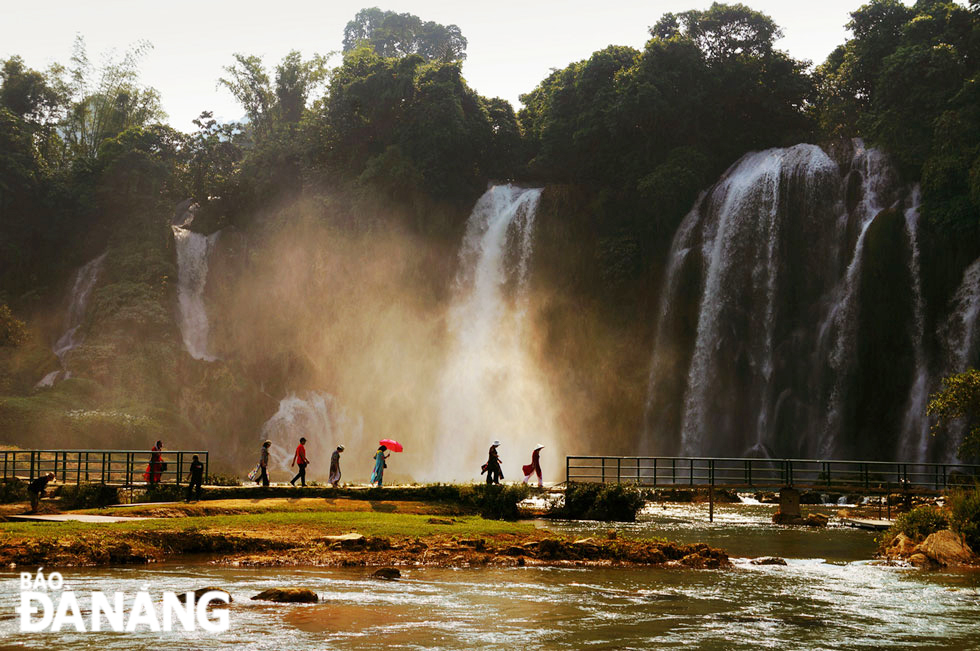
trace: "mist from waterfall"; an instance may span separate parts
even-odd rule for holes
[[[53,371],[49,373],[37,383],[37,387],[50,387],[59,379],[64,379],[70,377],[69,364],[69,354],[84,340],[79,330],[84,320],[90,297],[99,277],[107,253],[103,253],[78,269],[74,274],[65,321],[65,329],[53,346],[52,351],[57,357],[61,366],[61,370]]]
[[[470,216],[461,249],[448,320],[449,350],[440,380],[439,431],[430,466],[425,478],[444,480],[477,479],[491,443],[496,439],[503,441],[500,450],[506,478],[512,478],[537,442],[546,445],[553,458],[559,458],[555,443],[552,405],[547,387],[529,352],[527,313],[528,270],[533,248],[534,220],[542,190],[505,185],[492,187],[479,199]],[[546,472],[553,475],[558,468],[543,462]]]
[[[204,295],[207,279],[209,257],[221,231],[206,236],[175,225],[173,229],[177,257],[178,275],[178,321],[183,341],[187,351],[193,358],[212,362],[217,358],[208,353],[209,343],[209,324]]]
[[[282,399],[276,412],[263,426],[260,439],[255,443],[255,459],[257,463],[261,445],[264,440],[270,440],[270,470],[290,474],[287,478],[282,474],[272,477],[273,481],[288,481],[298,470],[290,466],[297,445],[301,436],[306,438],[307,455],[311,462],[309,476],[325,481],[328,473],[330,456],[338,445],[344,445],[349,449],[363,438],[363,420],[359,417],[348,414],[331,394],[310,391],[300,394],[292,393]],[[357,470],[351,469],[350,473],[344,476],[345,481],[354,480]]]

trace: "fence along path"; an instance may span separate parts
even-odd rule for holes
[[[144,475],[153,453],[143,450],[60,449],[56,450],[0,450],[0,476],[3,480],[12,479],[31,480],[49,472],[54,472],[56,479],[63,483],[79,484],[94,483],[127,486],[145,483]],[[180,485],[186,481],[193,455],[197,455],[205,467],[204,476],[208,475],[209,463],[209,451],[165,450],[159,453],[167,468],[161,472],[161,483]]]
[[[757,489],[800,488],[873,493],[899,491],[915,493],[938,493],[954,487],[972,486],[980,480],[980,465],[943,463],[924,463],[834,460],[682,457],[569,456],[566,460],[566,482],[632,483],[653,487],[715,487]]]

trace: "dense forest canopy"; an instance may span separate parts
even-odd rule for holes
[[[375,8],[362,9],[344,28],[342,59],[331,69],[323,56],[291,52],[271,69],[254,54],[232,54],[219,84],[238,99],[248,120],[224,125],[203,110],[190,134],[166,126],[157,93],[140,82],[139,65],[148,43],[93,65],[80,38],[68,65],[33,71],[16,55],[1,63],[0,76],[0,349],[25,344],[25,324],[59,299],[72,270],[109,247],[106,276],[86,323],[100,334],[79,353],[90,378],[121,388],[120,378],[138,375],[146,380],[126,387],[163,406],[173,399],[176,380],[159,371],[181,356],[170,313],[175,272],[169,227],[174,205],[191,197],[201,207],[193,228],[208,232],[230,225],[246,230],[260,215],[291,200],[328,208],[332,226],[360,234],[391,226],[434,241],[458,241],[466,212],[491,178],[547,185],[571,207],[562,225],[568,235],[560,252],[541,251],[558,286],[596,305],[611,322],[639,322],[651,287],[678,224],[700,192],[747,151],[861,136],[898,160],[908,181],[921,181],[932,280],[927,289],[942,303],[967,262],[980,254],[980,1],[921,0],[910,6],[897,0],[873,0],[852,12],[848,38],[823,62],[800,61],[774,47],[782,32],[771,18],[742,4],[714,4],[706,9],[650,17],[649,39],[641,50],[614,44],[552,73],[522,96],[519,111],[503,99],[482,97],[463,77],[467,42],[459,28]],[[142,337],[141,369],[118,353],[131,350],[134,333]],[[0,391],[29,393],[32,386],[9,380]]]

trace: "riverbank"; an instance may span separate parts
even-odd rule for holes
[[[97,510],[99,514],[135,518],[113,524],[76,522],[0,522],[0,564],[9,567],[57,567],[144,564],[206,555],[210,563],[232,566],[385,566],[448,567],[550,565],[595,566],[651,566],[697,568],[723,568],[731,566],[726,552],[698,543],[679,544],[657,539],[622,538],[613,533],[583,538],[545,532],[526,521],[510,522],[454,513],[455,507],[430,502],[303,498],[259,500],[214,500],[193,504],[150,504]]]

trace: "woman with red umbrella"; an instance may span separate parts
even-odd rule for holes
[[[386,453],[389,448],[394,452],[401,452],[403,448],[398,442],[388,439],[384,439],[379,442],[380,446],[374,456],[375,464],[371,479],[372,486],[375,482],[378,487],[382,487],[383,475],[384,470],[387,466],[385,461],[391,455]]]

